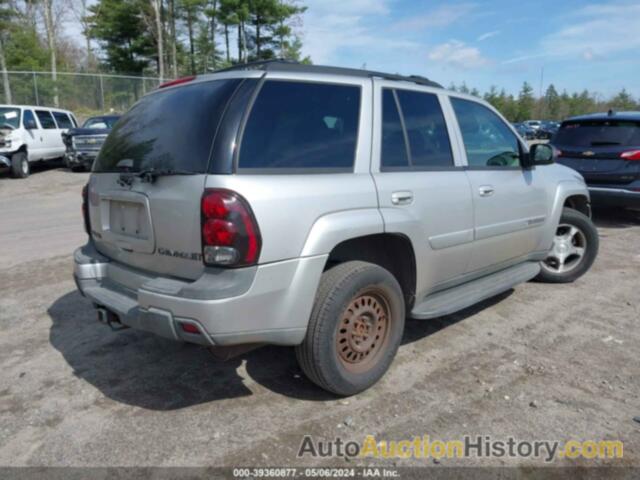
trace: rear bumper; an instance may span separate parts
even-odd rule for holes
[[[640,191],[635,191],[613,187],[597,187],[589,186],[589,191],[591,199],[591,204],[594,206],[608,206],[629,207],[640,208]],[[639,184],[637,188],[640,188]]]
[[[175,340],[201,344],[222,346],[252,343],[266,343],[284,345],[298,345],[304,338],[317,286],[326,261],[326,255],[301,258],[241,269],[208,269],[198,280],[190,282],[152,275],[112,261],[97,252],[91,242],[74,253],[74,275],[78,289],[98,307],[105,308],[117,315],[122,324]],[[185,332],[181,324],[192,324],[199,330],[199,334]]]

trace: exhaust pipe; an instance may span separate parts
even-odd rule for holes
[[[99,322],[110,327],[112,330],[117,331],[125,329],[129,327],[121,323],[119,317],[113,312],[103,307],[97,307],[97,318]]]

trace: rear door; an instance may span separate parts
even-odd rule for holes
[[[535,169],[523,169],[520,162],[525,149],[518,138],[501,117],[485,105],[469,99],[451,96],[450,99],[459,128],[468,166],[466,171],[471,185],[474,215],[474,241],[472,257],[467,269],[469,273],[481,271],[486,268],[497,268],[535,251],[542,238],[547,217],[548,194],[543,172]]]
[[[41,158],[46,159],[51,159],[59,157],[64,154],[64,148],[59,147],[62,143],[58,127],[50,110],[36,109],[35,113],[39,121],[42,130],[40,131],[41,145]]]
[[[552,142],[559,151],[558,162],[574,169],[581,173],[589,185],[596,186],[600,185],[623,186],[640,178],[640,162],[627,160],[622,157],[623,153],[632,150],[640,149],[640,122],[626,120],[608,119],[592,120],[570,120],[564,122]]]
[[[201,255],[201,221],[200,204],[214,138],[226,106],[243,80],[239,79],[203,81],[160,90],[145,96],[122,117],[108,136],[94,164],[89,189],[90,221],[92,237],[99,251],[118,262],[151,272],[182,278],[197,278],[203,270]],[[143,174],[149,172],[165,172],[157,177]]]
[[[416,86],[397,87],[397,83],[376,79],[375,96],[374,160],[372,170],[378,193],[379,203],[387,232],[397,232],[410,236],[415,249],[416,262],[423,267],[418,269],[416,296],[418,301],[430,292],[463,275],[470,257],[473,237],[473,212],[469,182],[457,155],[450,125],[445,119],[447,115],[442,105],[443,94],[438,91]]]

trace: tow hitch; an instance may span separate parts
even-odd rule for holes
[[[113,331],[117,331],[122,330],[129,328],[121,323],[118,316],[114,313],[102,307],[97,307],[97,317],[99,322],[104,324],[110,327]]]

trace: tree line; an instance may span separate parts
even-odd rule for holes
[[[0,69],[5,103],[12,103],[12,90],[18,90],[16,98],[30,98],[31,85],[29,81],[9,82],[8,70],[52,72],[33,80],[48,101],[56,107],[60,102],[60,95],[70,99],[79,92],[96,97],[95,108],[103,108],[105,92],[99,92],[94,80],[89,79],[84,83],[59,76],[58,72],[96,72],[138,76],[147,75],[163,79],[208,72],[238,63],[277,58],[309,62],[309,58],[301,58],[302,41],[298,35],[306,9],[301,0],[95,0],[0,0]],[[525,82],[516,96],[494,86],[483,94],[465,84],[451,85],[452,89],[482,97],[503,113],[510,121],[517,122],[529,119],[560,120],[569,116],[607,110],[640,110],[640,101],[623,90],[608,99],[587,90],[571,93],[564,90],[560,93],[552,83],[541,96],[537,98],[531,85]],[[144,92],[145,82],[118,83],[113,79],[113,105],[127,106]],[[71,22],[80,27],[83,40],[82,45],[72,40],[63,32]]]
[[[51,71],[50,82],[42,86],[53,88],[52,103],[57,106],[59,102],[58,89],[65,87],[57,72],[99,72],[138,76],[157,76],[160,80],[211,71],[239,63],[276,58],[310,62],[310,58],[301,58],[302,41],[297,34],[306,8],[296,0],[98,0],[94,3],[87,0],[0,0],[0,69],[3,73],[3,87],[6,102],[10,103],[11,91],[7,70]],[[64,35],[63,31],[71,21],[80,26],[84,42],[82,47]]]
[[[489,90],[483,94],[477,89],[467,87],[464,82],[460,85],[450,84],[449,89],[483,98],[497,109],[511,122],[520,122],[533,119],[561,121],[567,117],[610,110],[619,111],[640,110],[640,99],[636,99],[624,89],[609,98],[605,98],[600,94],[586,90],[579,93],[575,92],[570,94],[564,89],[560,94],[553,83],[549,85],[542,96],[535,98],[533,87],[525,81],[517,95],[509,94],[503,89],[499,90],[497,86],[491,86]]]

